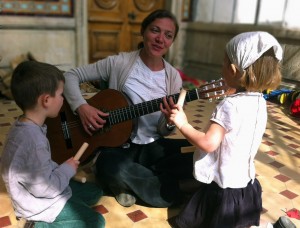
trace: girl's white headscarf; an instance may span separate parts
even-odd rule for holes
[[[227,43],[226,47],[226,51],[229,58],[232,64],[233,64],[238,68],[240,72],[244,72],[245,69],[251,65],[264,53],[272,47],[274,51],[276,58],[281,62],[283,53],[281,46],[275,38],[270,34],[266,32],[260,31],[256,31],[254,32],[248,32],[242,33],[234,37]]]

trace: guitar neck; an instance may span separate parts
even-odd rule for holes
[[[118,123],[137,118],[138,117],[153,113],[160,110],[160,105],[163,101],[163,98],[158,98],[156,99],[136,104],[110,111],[109,114],[109,121],[110,125],[118,124]],[[194,90],[188,91],[185,100],[185,102],[189,102],[194,100],[199,99],[195,88]],[[179,97],[179,93],[172,95],[166,97],[168,98],[172,97],[174,102],[177,103]]]
[[[152,113],[160,110],[160,105],[163,101],[163,98],[158,98],[156,99],[136,104],[110,111],[110,114],[108,120],[110,125],[118,124],[125,121],[134,119],[138,117]],[[219,97],[224,95],[224,84],[222,80],[218,80],[218,81],[204,85],[205,86],[188,91],[185,98],[185,103],[199,99],[207,99]],[[172,95],[166,97],[168,98],[172,97],[173,101],[177,103],[179,97],[179,93]]]

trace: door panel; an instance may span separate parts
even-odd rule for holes
[[[138,43],[143,39],[140,35],[140,26],[143,19],[151,12],[156,9],[163,8],[165,7],[164,0],[88,0],[88,20],[89,42],[89,62],[94,62],[107,56],[116,54],[122,51],[136,50]]]

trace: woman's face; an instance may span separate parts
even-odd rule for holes
[[[144,49],[148,54],[149,55],[155,57],[160,57],[164,55],[165,55],[169,48],[172,44],[175,36],[175,28],[176,30],[174,23],[171,19],[167,18],[158,18],[153,21],[145,30],[143,34]]]

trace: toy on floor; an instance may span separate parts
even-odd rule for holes
[[[300,90],[278,89],[280,90],[272,90],[274,91],[269,90],[264,93],[264,98],[267,100],[271,100],[275,98],[280,104],[284,104],[287,102],[289,102],[289,112],[291,116],[295,117],[300,118]]]
[[[287,100],[289,96],[292,92],[292,90],[286,89],[279,89],[277,90],[267,90],[265,94],[264,92],[264,97],[266,100],[270,100],[274,98],[277,98],[277,100],[280,104],[284,104]]]
[[[299,210],[295,209],[292,209],[288,211],[285,213],[289,216],[287,217],[295,218],[299,220],[300,220],[300,214]]]
[[[300,98],[299,98],[294,101],[292,103],[290,107],[290,113],[292,116],[300,118]]]

